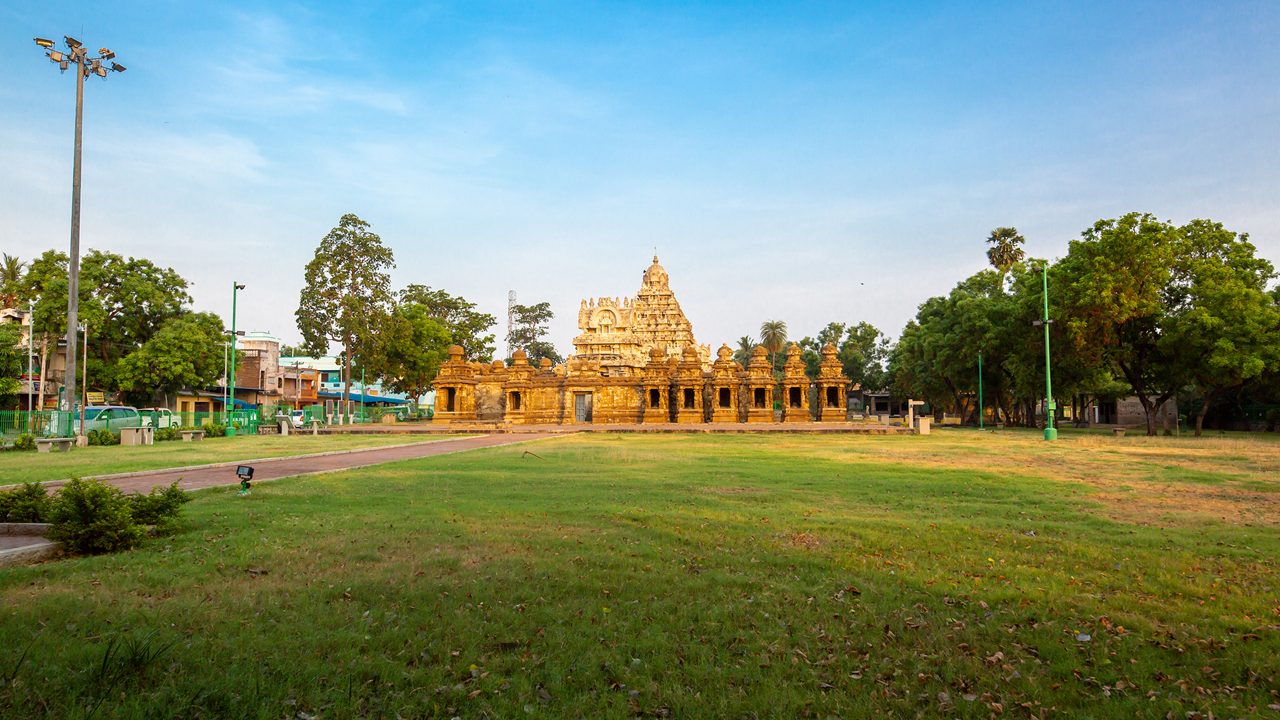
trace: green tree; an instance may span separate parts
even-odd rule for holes
[[[63,253],[49,250],[30,262],[20,284],[18,295],[22,298],[35,301],[32,330],[35,344],[40,360],[41,391],[37,397],[37,409],[43,410],[46,388],[52,389],[48,370],[51,358],[56,351],[59,339],[65,336],[67,300],[68,257]],[[82,302],[88,298],[86,290],[82,285],[81,292]]]
[[[0,307],[14,307],[19,300],[21,283],[25,264],[17,257],[5,253],[0,256]]]
[[[495,335],[489,331],[496,323],[496,318],[491,314],[478,312],[475,305],[458,296],[420,284],[410,284],[399,293],[401,304],[416,303],[425,307],[432,318],[442,323],[448,330],[454,343],[463,348],[465,358],[485,362],[492,361],[495,350]]]
[[[397,304],[379,335],[376,349],[369,363],[389,390],[406,394],[415,400],[429,391],[441,364],[446,360],[451,338],[447,328],[432,316],[428,308],[417,303]]]
[[[734,353],[734,360],[744,367],[748,366],[753,352],[756,346],[754,339],[749,336],[740,336],[737,344],[738,346]]]
[[[760,344],[764,346],[769,353],[771,365],[777,374],[779,354],[787,344],[787,327],[785,321],[775,320],[763,322],[760,329]]]
[[[564,363],[564,358],[557,353],[553,345],[545,339],[548,332],[546,327],[554,315],[547,301],[528,306],[517,304],[513,307],[513,323],[507,341],[511,346],[524,349],[531,363],[537,364],[541,359],[548,359],[554,364]]]
[[[1256,256],[1256,250],[1245,235],[1237,234],[1210,220],[1195,220],[1179,229],[1183,246],[1166,295],[1170,302],[1169,321],[1160,340],[1166,352],[1181,364],[1202,404],[1196,418],[1195,434],[1200,437],[1206,415],[1214,399],[1231,390],[1238,389],[1280,366],[1280,347],[1275,340],[1280,328],[1280,310],[1265,288],[1276,275],[1271,263]]]
[[[887,389],[890,383],[886,365],[892,350],[892,344],[887,336],[874,326],[864,321],[846,328],[844,339],[836,343],[843,371],[852,383],[860,384],[863,389],[869,391],[881,391]]]
[[[1161,408],[1187,380],[1185,363],[1180,363],[1173,348],[1161,341],[1171,320],[1170,289],[1183,246],[1179,229],[1148,214],[1131,213],[1117,219],[1099,221],[1070,244],[1067,256],[1061,262],[1060,280],[1052,289],[1062,299],[1054,304],[1065,321],[1073,349],[1100,364],[1109,364],[1122,376],[1144,409],[1148,435],[1156,434],[1156,417]]]
[[[12,324],[0,325],[0,407],[6,407],[12,402],[17,403],[17,394],[21,388],[20,376],[25,372],[26,354],[25,349],[22,345],[23,335],[20,325]]]
[[[1026,242],[1014,227],[998,227],[992,231],[986,242],[992,246],[987,249],[987,256],[991,266],[1000,272],[1002,276],[1007,274],[1015,264],[1023,260],[1025,253],[1021,246]]]
[[[184,388],[197,389],[209,386],[221,375],[223,368],[223,321],[213,313],[189,313],[167,320],[155,334],[139,348],[121,360],[118,371],[119,388],[131,395],[136,402],[151,404],[157,402],[162,394],[174,393]]]
[[[394,252],[384,245],[379,236],[369,230],[370,225],[354,214],[345,214],[321,241],[312,260],[306,266],[298,308],[295,315],[304,346],[311,355],[327,354],[329,344],[334,341],[342,346],[341,358],[345,371],[343,399],[346,413],[350,412],[351,365],[354,356],[367,363],[369,352],[377,341],[376,334],[380,322],[388,316],[392,298],[388,273],[394,266]]]

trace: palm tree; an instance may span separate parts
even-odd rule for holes
[[[764,322],[760,328],[761,344],[769,351],[771,366],[776,368],[776,355],[785,347],[787,339],[787,330],[785,322],[778,320]]]
[[[1026,253],[1020,246],[1026,241],[1014,227],[999,227],[992,231],[986,242],[993,246],[987,249],[987,254],[990,264],[1004,275],[1008,273],[1012,266],[1023,259]]]
[[[18,257],[4,253],[0,258],[0,307],[13,307],[17,301],[18,286],[22,278],[23,270],[26,264],[20,261]]]
[[[737,362],[745,367],[749,364],[752,353],[756,345],[755,341],[749,336],[744,335],[738,339],[738,349],[735,351],[734,358]]]

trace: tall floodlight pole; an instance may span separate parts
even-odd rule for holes
[[[982,353],[978,352],[978,423],[980,431],[984,429],[983,384],[983,366]]]
[[[232,328],[230,347],[230,355],[228,384],[229,388],[229,401],[233,409],[234,407],[235,397],[234,396],[236,379],[236,345],[237,341],[236,322],[237,294],[239,290],[245,289],[245,285],[233,281],[233,291]],[[228,416],[227,422],[229,430],[232,427]],[[228,410],[224,405],[224,411]]]
[[[27,375],[28,397],[28,433],[32,432],[35,407],[33,398],[34,380],[33,368],[34,354],[33,349],[34,327],[34,301],[29,299],[28,326],[28,370]]]
[[[80,406],[80,435],[85,435],[85,413],[87,402],[87,351],[88,329],[86,324],[83,328],[83,346],[82,381],[81,385],[82,399]]]
[[[65,391],[63,395],[63,411],[73,412],[76,394],[76,354],[75,349],[78,324],[79,245],[80,223],[81,169],[83,115],[84,79],[93,74],[105,79],[109,72],[123,72],[126,68],[115,62],[103,64],[115,58],[115,53],[102,47],[97,57],[89,57],[87,48],[79,41],[68,36],[63,36],[68,52],[54,50],[54,41],[43,38],[35,38],[36,44],[45,49],[47,57],[64,71],[74,64],[76,75],[76,104],[70,246],[68,273],[68,309],[67,313]]]
[[[1056,406],[1052,390],[1051,375],[1050,344],[1050,325],[1047,289],[1047,261],[1042,267],[1043,326],[1046,364],[1045,371],[1046,393],[1046,413],[1047,417],[1044,437],[1046,441],[1057,440],[1057,430],[1054,426],[1054,417]]]

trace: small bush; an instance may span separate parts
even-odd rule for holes
[[[226,434],[227,425],[223,424],[206,423],[202,428],[205,432],[206,437],[224,437]]]
[[[50,498],[42,485],[33,482],[23,484],[20,488],[0,493],[0,522],[28,523],[46,522],[49,516],[50,504]]]
[[[179,431],[176,427],[170,427],[166,428],[162,428],[155,431],[154,436],[155,441],[171,441],[179,439],[180,436]]]
[[[36,437],[32,434],[24,433],[19,435],[18,435],[13,446],[14,450],[36,450]]]
[[[103,428],[99,429],[91,429],[86,434],[89,446],[101,446],[118,445],[120,442],[120,437],[108,429]]]
[[[140,525],[153,526],[155,534],[170,534],[176,530],[176,521],[182,505],[192,500],[191,495],[178,487],[178,483],[175,481],[165,488],[155,487],[148,495],[136,494],[128,496],[134,522]]]
[[[87,480],[73,479],[57,493],[51,504],[49,518],[53,525],[49,534],[49,538],[63,543],[65,549],[73,553],[96,554],[131,548],[143,538],[143,532],[134,520],[130,501],[120,490],[100,480]]]

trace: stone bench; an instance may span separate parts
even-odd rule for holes
[[[75,438],[65,437],[67,438],[40,438],[36,439],[37,451],[43,453],[48,453],[54,450],[61,452],[68,452],[75,442]]]
[[[1120,427],[1111,428],[1115,437],[1124,437],[1126,432],[1126,428]]]
[[[183,442],[197,442],[202,441],[205,435],[205,430],[181,430],[179,432]]]
[[[154,427],[150,426],[138,426],[121,428],[121,445],[126,446],[154,445]]]

